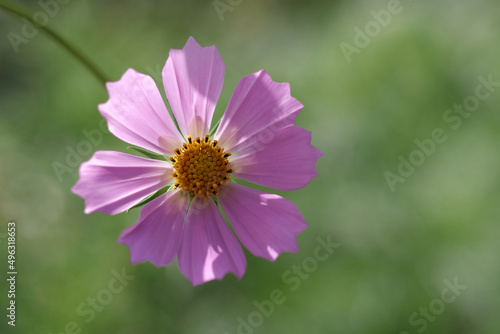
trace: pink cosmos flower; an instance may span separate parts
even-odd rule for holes
[[[241,279],[246,269],[246,260],[239,242],[220,213],[224,212],[240,242],[254,255],[274,261],[281,252],[298,252],[296,237],[307,225],[294,204],[280,196],[263,192],[235,183],[236,178],[279,190],[292,190],[304,187],[317,173],[314,165],[322,153],[310,144],[311,133],[293,124],[303,105],[291,96],[288,84],[276,82],[263,70],[245,77],[238,84],[216,131],[211,136],[210,127],[213,113],[223,85],[225,66],[215,46],[201,47],[191,36],[182,50],[171,50],[162,74],[166,95],[180,130],[176,127],[152,78],[129,68],[118,82],[108,83],[109,101],[98,106],[101,114],[106,118],[110,132],[122,140],[157,154],[160,159],[155,160],[112,151],[99,151],[80,167],[80,178],[71,191],[85,199],[85,214],[99,211],[112,215],[123,212],[140,203],[153,194],[159,195],[143,207],[138,222],[124,230],[117,241],[129,246],[132,264],[148,260],[157,266],[169,265],[177,255],[180,270],[196,285],[215,279],[222,279],[229,271]]]

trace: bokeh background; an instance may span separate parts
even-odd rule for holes
[[[160,73],[170,48],[182,48],[190,35],[203,45],[216,45],[226,65],[225,83],[214,119],[219,119],[238,81],[246,75],[265,68],[275,81],[291,83],[292,92],[305,106],[296,123],[313,132],[312,143],[325,153],[317,164],[319,176],[302,190],[278,193],[296,204],[310,225],[298,238],[300,253],[281,255],[274,264],[246,253],[249,266],[241,282],[232,275],[194,288],[174,264],[160,269],[149,263],[131,266],[127,247],[115,242],[122,229],[136,222],[139,210],[115,216],[83,213],[83,200],[69,191],[78,178],[77,165],[97,150],[126,151],[127,144],[102,131],[97,105],[107,100],[106,89],[85,67],[41,32],[14,50],[7,34],[21,34],[24,22],[0,11],[0,239],[2,271],[6,272],[6,224],[11,218],[17,222],[17,327],[6,325],[7,281],[0,280],[2,314],[0,328],[1,333],[352,333],[460,333],[500,334],[500,241],[500,113],[500,87],[496,87],[455,129],[443,118],[449,109],[475,94],[481,76],[500,82],[500,4],[494,0],[402,1],[386,26],[372,27],[370,40],[347,58],[340,45],[356,46],[356,27],[364,31],[376,13],[389,8],[391,1],[219,1],[228,9],[219,16],[212,1],[95,1],[73,0],[61,5],[48,24],[91,56],[114,81],[130,67],[152,76],[161,86]],[[447,138],[407,177],[391,189],[386,179],[386,172],[397,174],[401,156],[405,160],[419,148],[414,141],[428,139],[435,128],[442,128]],[[288,271],[297,266],[309,265],[320,238],[339,244],[332,254],[301,277]],[[275,289],[283,291],[284,303],[275,306],[271,315],[258,316],[256,304],[269,299]],[[107,294],[114,270],[134,277],[119,293]],[[103,141],[87,150],[85,131],[101,130]],[[19,1],[35,12],[43,9],[37,1]],[[455,294],[443,289],[456,282],[461,286]],[[65,173],[57,175],[53,165],[66,166]],[[67,161],[69,151],[78,150],[77,159]],[[98,298],[93,317],[89,300]],[[281,276],[294,277],[294,285]]]

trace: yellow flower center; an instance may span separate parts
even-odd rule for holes
[[[229,168],[229,163],[228,158],[231,154],[218,146],[218,140],[211,141],[207,134],[203,140],[198,137],[194,140],[188,135],[188,143],[184,143],[182,148],[178,148],[174,150],[176,156],[169,159],[173,164],[174,169],[173,176],[175,179],[174,189],[180,188],[195,196],[201,196],[207,199],[209,195],[217,196],[222,185],[230,179],[228,175],[234,171]]]

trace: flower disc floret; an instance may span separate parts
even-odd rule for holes
[[[188,192],[194,196],[200,196],[206,199],[211,195],[217,196],[222,185],[230,179],[229,175],[234,170],[228,167],[230,163],[228,158],[232,153],[224,152],[224,148],[219,147],[217,140],[209,140],[209,135],[206,135],[203,139],[197,138],[193,140],[189,135],[188,142],[183,144],[182,148],[178,148],[174,150],[175,156],[170,158],[174,168],[173,175],[175,179],[174,189],[180,188]]]

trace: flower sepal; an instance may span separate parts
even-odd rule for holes
[[[160,196],[165,193],[172,188],[172,185],[169,185],[157,191],[153,194],[147,197],[143,200],[137,204],[127,210],[126,213],[127,213],[133,209],[138,208],[143,206]]]
[[[167,161],[167,157],[163,156],[165,155],[158,154],[148,150],[141,147],[135,146],[128,146],[127,149],[131,149],[136,151],[144,155],[149,158],[157,160],[166,161]]]

